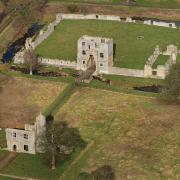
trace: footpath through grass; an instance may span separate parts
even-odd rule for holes
[[[56,111],[65,104],[72,94],[76,91],[77,87],[73,84],[69,84],[63,91],[64,92],[60,92],[60,93],[56,99],[45,109],[43,113],[46,117],[50,115],[55,115]]]
[[[137,24],[121,22],[104,21],[94,20],[63,20],[57,27],[53,34],[41,44],[36,48],[36,53],[43,57],[57,59],[62,59],[67,60],[76,61],[77,51],[77,42],[80,37],[84,35],[105,37],[108,38],[113,38],[114,42],[116,46],[115,51],[115,56],[114,58],[115,62],[114,66],[126,68],[139,69],[143,69],[146,62],[148,58],[153,52],[156,46],[159,45],[164,50],[168,44],[173,44],[177,45],[180,49],[180,40],[179,38],[180,34],[180,30],[154,26],[150,26],[141,24]]]

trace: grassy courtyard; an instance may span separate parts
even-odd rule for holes
[[[178,160],[180,144],[179,143],[180,138],[179,133],[180,128],[179,107],[176,105],[170,105],[160,102],[156,99],[147,97],[125,94],[115,93],[108,91],[83,88],[73,95],[68,102],[57,114],[55,118],[58,122],[63,113],[63,118],[67,121],[73,126],[78,128],[83,138],[93,140],[94,144],[88,152],[76,162],[69,171],[61,180],[74,180],[80,172],[85,171],[89,172],[105,164],[113,167],[117,180],[124,179],[131,177],[131,179],[176,179],[180,174],[180,169],[178,165],[179,160]]]
[[[143,69],[144,65],[148,58],[153,52],[157,44],[163,49],[165,49],[167,45],[172,44],[178,45],[180,48],[180,39],[179,41],[180,32],[179,30],[160,27],[150,26],[145,25],[141,24],[134,24],[119,22],[104,21],[90,20],[64,20],[57,27],[54,33],[50,37],[37,47],[36,51],[40,56],[48,58],[54,58],[65,59],[73,61],[76,61],[77,47],[77,41],[81,36],[85,35],[106,37],[109,38],[113,38],[114,42],[116,45],[115,62],[115,66],[129,68]]]

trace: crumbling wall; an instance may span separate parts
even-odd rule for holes
[[[108,73],[106,74],[119,75],[127,76],[138,77],[144,77],[144,70],[133,69],[123,68],[113,67],[109,67],[108,69]]]

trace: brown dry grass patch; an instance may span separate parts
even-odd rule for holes
[[[23,78],[15,78],[3,76],[0,76],[0,127],[13,127],[20,128],[24,127],[24,124],[29,122],[33,122],[35,118],[38,114],[39,112],[44,110],[55,98],[60,92],[64,89],[65,85],[61,83],[52,82],[40,80],[36,80]]]

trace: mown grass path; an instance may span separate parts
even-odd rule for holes
[[[7,152],[9,153],[5,155],[0,161],[0,171],[1,171],[7,167],[18,155],[17,153],[13,152]]]

